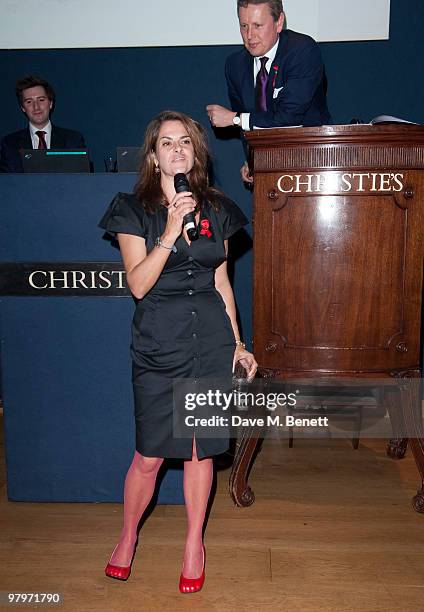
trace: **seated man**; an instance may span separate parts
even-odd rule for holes
[[[7,135],[1,140],[0,161],[0,172],[23,172],[23,167],[20,152],[25,149],[85,149],[84,139],[81,133],[53,125],[50,121],[50,115],[55,105],[55,94],[53,88],[47,81],[35,76],[28,76],[17,82],[15,91],[21,108],[29,120],[28,128]]]

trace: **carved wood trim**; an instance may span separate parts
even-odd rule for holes
[[[311,146],[323,144],[324,139],[327,145],[359,145],[408,146],[423,146],[424,126],[401,124],[372,126],[365,124],[363,125],[337,125],[305,128],[293,127],[282,129],[278,128],[263,130],[253,130],[245,134],[248,144],[254,147],[263,147],[268,148],[288,146],[292,145]]]
[[[388,147],[384,146],[328,145],[318,146],[285,146],[281,148],[275,148],[264,150],[257,148],[254,153],[254,164],[255,172],[269,172],[295,168],[298,171],[316,169],[342,169],[348,167],[353,167],[370,169],[383,168],[407,169],[424,167],[424,147],[417,146],[409,147],[404,146]]]
[[[419,368],[409,368],[407,369],[402,369],[390,371],[390,376],[394,378],[420,378],[421,374],[421,372]]]
[[[246,428],[243,432],[234,460],[229,480],[229,488],[230,494],[235,504],[240,507],[246,507],[252,505],[255,499],[254,493],[247,481],[249,472],[253,457],[259,442],[258,438],[253,437],[253,428]]]

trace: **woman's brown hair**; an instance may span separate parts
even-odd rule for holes
[[[206,132],[199,122],[180,112],[167,110],[160,113],[152,119],[146,128],[144,142],[142,147],[139,177],[134,189],[135,194],[149,212],[154,212],[166,199],[161,187],[161,174],[156,170],[153,153],[155,151],[159,132],[162,124],[167,121],[180,121],[184,126],[192,142],[194,150],[194,164],[189,175],[190,189],[196,201],[200,206],[203,201],[207,200],[217,209],[220,205],[219,199],[220,191],[209,186],[208,170],[210,162],[210,154],[208,149]]]

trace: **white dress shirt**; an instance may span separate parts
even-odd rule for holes
[[[268,57],[268,61],[266,63],[266,69],[269,75],[271,70],[276,54],[279,42],[279,38],[274,46],[262,57]],[[240,113],[241,121],[241,126],[243,130],[250,131],[250,113]],[[261,57],[254,57],[253,68],[253,74],[254,86],[256,85],[256,81],[257,75],[261,67]]]
[[[32,146],[33,149],[38,149],[39,143],[39,138],[36,132],[39,131],[44,131],[45,133],[44,137],[47,145],[47,149],[51,149],[51,134],[52,126],[50,120],[45,127],[41,128],[37,127],[30,123],[29,122],[29,127],[31,136]]]

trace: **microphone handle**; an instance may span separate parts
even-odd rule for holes
[[[198,237],[198,232],[195,221],[195,215],[193,212],[189,212],[191,213],[186,214],[183,218],[184,229],[186,230],[188,237],[191,241],[196,240]]]
[[[186,214],[183,218],[183,226],[187,233],[188,237],[190,241],[196,240],[198,237],[198,230],[196,226],[195,217],[194,212]],[[174,178],[174,184],[176,193],[180,193],[184,191],[190,191],[190,187],[186,176],[182,173],[177,173]]]

